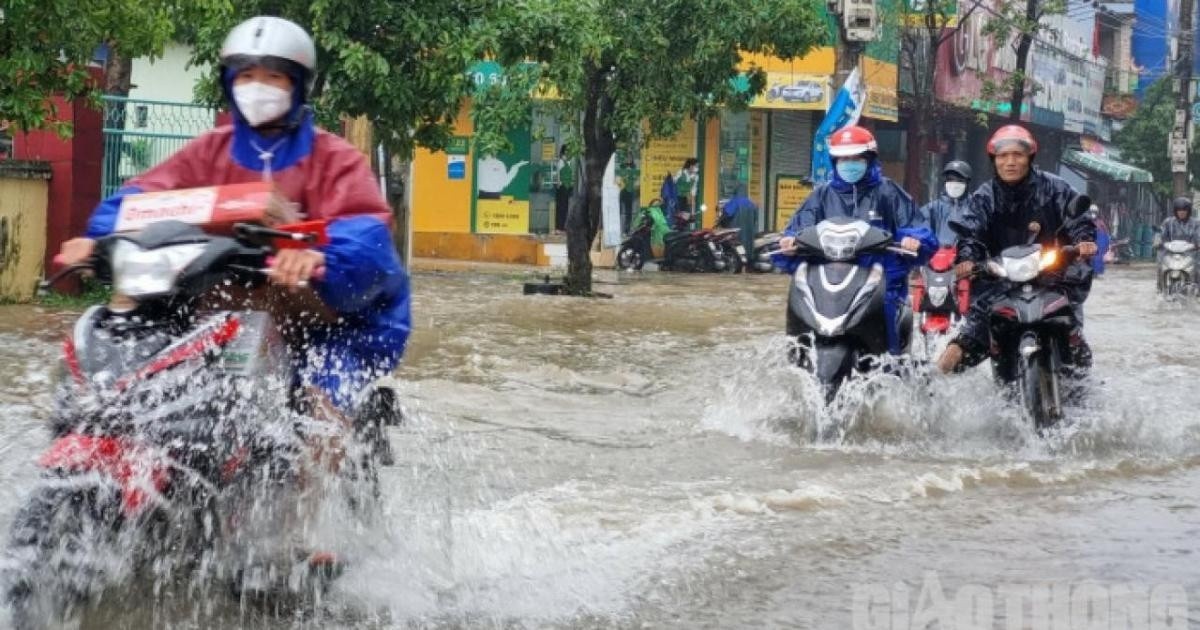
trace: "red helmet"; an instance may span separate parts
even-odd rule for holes
[[[865,153],[878,153],[877,144],[875,138],[871,132],[864,128],[856,125],[850,125],[838,130],[833,133],[829,142],[829,155],[834,158],[859,156]]]
[[[1003,126],[996,130],[987,144],[987,151],[989,155],[994,157],[1003,149],[1014,143],[1022,145],[1030,156],[1035,155],[1038,150],[1037,142],[1029,131],[1020,125],[1011,124]]]

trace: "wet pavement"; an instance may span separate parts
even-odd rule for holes
[[[610,628],[909,628],[929,620],[955,620],[939,627],[1039,627],[1038,614],[1074,615],[1067,627],[1107,619],[1177,613],[1200,622],[1200,568],[1194,556],[1200,518],[1200,309],[1159,303],[1148,268],[1116,268],[1097,282],[1086,308],[1097,381],[1083,406],[1070,409],[1071,423],[1046,438],[1037,438],[995,388],[985,367],[954,379],[881,376],[848,387],[830,409],[821,407],[807,376],[784,364],[782,327],[787,277],[638,274],[596,286],[610,301],[520,295],[523,277],[506,274],[420,273],[414,277],[415,334],[397,380],[411,421],[391,434],[400,461],[386,472],[383,523],[338,537],[352,564],[316,617],[295,612],[267,622],[228,603],[177,601],[162,605],[113,597],[83,627]],[[31,458],[47,441],[42,429],[60,332],[70,326],[70,313],[6,306],[0,319],[0,455],[0,521],[7,526],[34,474]],[[1145,589],[1148,605],[1124,605],[1127,586]]]

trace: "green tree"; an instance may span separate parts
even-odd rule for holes
[[[619,145],[675,134],[688,116],[703,121],[723,107],[743,108],[766,87],[766,73],[757,67],[746,74],[748,91],[737,86],[742,52],[769,53],[786,59],[801,55],[829,35],[816,0],[670,0],[656,3],[637,0],[527,0],[520,2],[497,1],[478,35],[485,51],[508,68],[508,86],[493,86],[474,98],[478,151],[505,145],[504,130],[518,124],[529,124],[534,87],[552,88],[554,96],[541,104],[568,130],[570,152],[582,158],[580,185],[567,217],[568,271],[566,281],[568,293],[590,295],[592,267],[588,251],[600,225],[602,173]]]
[[[470,87],[465,69],[480,56],[478,42],[473,33],[495,5],[507,3],[503,0],[403,0],[215,0],[196,20],[181,29],[181,39],[194,47],[193,61],[217,65],[220,47],[231,27],[254,15],[274,15],[293,20],[310,32],[317,47],[318,65],[311,99],[323,124],[332,125],[342,115],[367,117],[375,128],[375,136],[391,150],[407,156],[415,146],[441,149],[451,134],[453,122]],[[215,75],[197,88],[201,99],[216,103],[220,98]]]
[[[939,71],[939,48],[956,37],[963,25],[980,7],[981,0],[972,0],[968,5],[965,1],[960,5],[959,0],[903,0],[899,5],[897,18],[901,21],[900,52],[903,61],[900,65],[908,74],[910,93],[903,98],[913,113],[908,121],[910,158],[916,158],[923,169],[927,147],[938,144],[942,137],[943,126],[935,124],[951,107],[935,98],[935,80]],[[914,176],[906,181],[906,190],[915,196],[926,197],[925,184],[920,168],[907,170]]]
[[[172,35],[174,22],[204,2],[176,0],[7,0],[0,7],[0,120],[10,121],[17,129],[28,130],[55,127],[62,133],[69,133],[69,128],[59,120],[50,97],[61,96],[69,100],[95,95],[100,87],[89,74],[88,67],[98,46],[107,43],[131,57],[159,54]]]
[[[1165,195],[1172,195],[1172,172],[1169,152],[1170,134],[1173,128],[1176,103],[1171,80],[1169,76],[1161,79],[1148,88],[1135,113],[1114,136],[1115,145],[1121,150],[1122,159],[1153,174],[1155,191]],[[1189,170],[1192,178],[1200,177],[1200,152],[1194,142],[1189,150]]]

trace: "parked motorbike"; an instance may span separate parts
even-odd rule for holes
[[[759,233],[754,240],[749,258],[751,263],[748,268],[754,271],[765,273],[773,272],[775,268],[771,256],[779,250],[779,242],[783,237],[782,233],[771,232],[769,233]]]
[[[665,234],[662,258],[654,258],[652,249],[653,217],[648,208],[642,208],[642,221],[625,240],[618,251],[616,262],[618,268],[625,270],[640,270],[648,260],[656,262],[662,270],[696,272],[740,272],[747,264],[745,248],[738,239],[738,230],[729,228],[703,229],[690,229],[691,213],[681,212],[676,214],[675,221],[676,230]]]
[[[1197,291],[1196,280],[1192,277],[1195,263],[1195,245],[1189,241],[1175,240],[1161,244],[1163,250],[1158,270],[1158,288],[1160,293],[1169,300],[1173,300],[1195,295]]]
[[[370,439],[387,439],[376,418],[346,417],[316,392],[298,389],[284,337],[289,332],[266,310],[206,310],[202,303],[215,293],[250,291],[265,283],[272,238],[310,244],[323,240],[323,224],[309,224],[304,231],[281,231],[239,224],[233,237],[213,236],[192,225],[164,220],[133,234],[117,234],[99,239],[91,260],[65,270],[49,282],[87,270],[114,287],[114,301],[83,312],[63,346],[62,377],[55,389],[51,445],[37,458],[41,479],[15,517],[7,547],[6,596],[19,629],[68,618],[100,592],[146,570],[166,579],[208,570],[242,596],[267,596],[273,592],[303,596],[324,589],[340,566],[331,555],[307,550],[293,538],[330,495],[373,499],[376,480]],[[323,483],[350,484],[339,493],[320,492]]]
[[[805,259],[794,272],[789,292],[786,329],[787,334],[795,338],[811,338],[811,345],[799,346],[794,358],[800,367],[811,370],[824,387],[827,401],[832,400],[840,387],[854,372],[870,370],[870,357],[888,353],[884,303],[886,288],[886,279],[882,262],[870,260],[869,255],[889,252],[913,256],[917,254],[893,246],[891,234],[864,221],[845,217],[827,219],[803,231],[796,237],[794,254]],[[902,348],[906,350],[911,343],[912,313],[905,308],[897,313]]]
[[[956,279],[955,268],[956,247],[941,247],[932,257],[927,265],[916,270],[910,277],[910,289],[912,297],[912,307],[918,321],[918,327],[924,337],[927,351],[932,340],[938,336],[947,334],[955,321],[965,314],[969,306],[969,279]]]
[[[1001,297],[992,304],[990,314],[993,370],[998,380],[1015,388],[1022,406],[1038,430],[1052,426],[1063,418],[1064,387],[1069,381],[1071,366],[1067,362],[1070,333],[1073,325],[1071,304],[1066,293],[1047,280],[1048,275],[1062,268],[1078,251],[1072,246],[1055,249],[1032,244],[1007,248],[997,258],[986,263],[984,271],[1003,283]]]

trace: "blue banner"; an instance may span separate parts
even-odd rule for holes
[[[833,168],[828,149],[828,139],[835,131],[849,125],[856,124],[860,116],[865,99],[859,92],[859,71],[857,67],[847,78],[843,86],[839,89],[822,122],[814,134],[813,145],[811,178],[814,185],[828,182],[833,177]]]

